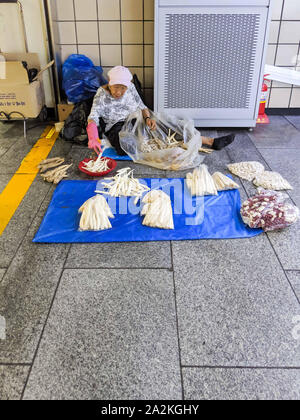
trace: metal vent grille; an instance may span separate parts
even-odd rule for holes
[[[166,14],[166,40],[164,106],[168,108],[248,108],[250,99],[257,42],[260,14]]]

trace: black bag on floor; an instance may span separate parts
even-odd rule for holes
[[[71,141],[77,144],[86,145],[88,144],[88,138],[86,130],[88,116],[89,116],[93,102],[93,98],[92,98],[85,101],[75,104],[74,108],[71,113],[66,120],[63,128],[60,133],[60,137],[67,141]]]

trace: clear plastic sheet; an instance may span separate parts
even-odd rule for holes
[[[182,120],[173,115],[165,114],[164,113],[158,114],[150,112],[151,118],[155,120],[157,125],[157,130],[150,130],[144,121],[141,110],[135,113],[130,115],[126,121],[120,134],[120,144],[123,150],[131,157],[134,162],[165,170],[172,170],[176,171],[181,170],[190,169],[200,165],[204,159],[198,152],[202,144],[201,134],[194,126],[194,122],[190,120]],[[150,140],[154,138],[158,138],[167,145],[167,138],[169,134],[169,130],[176,133],[175,140],[182,141],[188,146],[186,150],[180,147],[176,147],[148,152],[145,151],[147,145]]]

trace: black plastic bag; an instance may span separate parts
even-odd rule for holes
[[[87,119],[90,113],[91,108],[93,103],[93,98],[76,104],[73,109],[71,113],[66,120],[63,128],[60,133],[60,137],[68,141],[71,141],[78,144],[87,145],[88,143],[88,138],[86,129],[87,123]]]

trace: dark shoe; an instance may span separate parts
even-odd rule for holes
[[[212,147],[215,150],[220,150],[227,146],[233,142],[235,138],[235,134],[231,134],[229,135],[214,139],[214,141]]]

